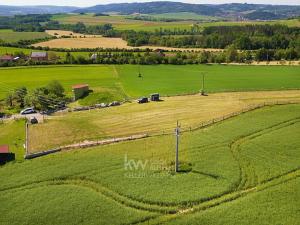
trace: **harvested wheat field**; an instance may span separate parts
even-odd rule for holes
[[[31,126],[30,131],[30,146],[31,152],[33,152],[88,140],[94,140],[148,133],[153,134],[167,133],[172,132],[177,120],[179,120],[183,129],[197,128],[201,123],[235,112],[266,102],[273,103],[277,101],[285,102],[292,101],[300,102],[300,91],[260,91],[256,92],[239,92],[210,94],[207,96],[194,95],[170,97],[166,97],[160,102],[152,102],[147,104],[127,103],[121,106],[88,111],[67,113],[48,117],[45,123]]]
[[[87,35],[80,33],[76,33],[71,31],[59,30],[46,30],[45,32],[50,35],[58,37],[66,36],[79,37],[103,37],[100,35]]]
[[[120,38],[116,38],[96,37],[87,37],[85,38],[66,38],[56,39],[48,41],[35,44],[32,46],[38,47],[38,46],[42,47],[57,48],[64,48],[68,49],[77,48],[129,48],[133,48],[126,45],[128,43]]]
[[[205,50],[210,51],[223,51],[220,49],[214,49],[192,48],[177,48],[158,46],[144,46],[136,47],[128,46],[126,41],[120,38],[113,38],[103,37],[99,35],[86,35],[64,31],[54,30],[47,33],[53,35],[56,33],[58,34],[57,37],[64,35],[69,35],[72,33],[74,38],[61,38],[39,43],[33,44],[32,46],[38,47],[61,48],[71,49],[74,48],[108,48],[131,49],[136,49],[134,48],[144,49],[148,48],[153,50],[158,49],[162,49],[170,51],[201,51]]]

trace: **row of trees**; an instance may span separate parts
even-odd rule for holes
[[[76,53],[76,55],[70,52],[66,53],[65,57],[58,57],[55,52],[49,52],[48,54],[51,60],[49,61],[38,62],[24,59],[25,55],[22,51],[17,53],[14,55],[22,58],[16,62],[8,62],[0,63],[0,66],[17,66],[38,65],[61,64],[176,64],[180,65],[189,64],[222,63],[250,63],[254,61],[271,61],[300,60],[300,52],[293,48],[276,50],[262,49],[251,51],[246,50],[242,51],[237,50],[233,44],[222,51],[215,52],[205,51],[199,53],[195,52],[155,52],[151,51],[145,52],[116,52],[112,51],[100,52],[94,53],[98,56],[92,59],[91,57],[92,53],[90,53],[88,57]]]
[[[65,95],[63,86],[57,81],[51,81],[47,86],[37,88],[29,92],[26,87],[20,87],[8,93],[5,100],[6,106],[10,109],[22,109],[27,106],[34,107],[37,109],[45,111],[52,109],[53,110],[62,106],[67,102],[70,101]]]

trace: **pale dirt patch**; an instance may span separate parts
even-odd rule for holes
[[[153,102],[145,104],[127,103],[118,107],[113,107],[96,110],[60,114],[47,118],[45,123],[32,126],[30,130],[30,149],[39,150],[43,150],[51,148],[80,142],[86,140],[99,140],[114,137],[121,137],[139,134],[144,134],[148,133],[153,134],[167,132],[165,133],[173,132],[177,120],[179,120],[183,128],[192,128],[197,127],[202,123],[249,107],[249,106],[265,102],[288,101],[300,101],[300,90],[292,91],[268,91],[246,92],[220,93],[210,94],[206,97],[197,95],[169,97],[165,97],[162,102]]]

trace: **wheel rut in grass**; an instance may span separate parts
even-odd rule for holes
[[[231,143],[230,146],[231,151],[234,158],[238,163],[239,164],[240,176],[239,182],[236,186],[238,190],[241,190],[245,188],[249,188],[255,186],[257,183],[257,177],[255,173],[255,170],[252,165],[250,161],[246,159],[241,157],[239,153],[241,150],[241,146],[246,143],[252,140],[261,136],[280,129],[290,126],[296,123],[300,122],[300,117],[298,117],[293,119],[282,122],[261,130],[255,132],[243,137],[241,137]]]
[[[300,177],[300,168],[297,168],[286,173],[272,178],[254,187],[248,188],[241,190],[237,190],[223,195],[217,198],[212,199],[197,205],[194,205],[188,208],[179,210],[176,214],[169,214],[161,215],[146,221],[140,224],[150,225],[149,224],[153,225],[164,224],[170,221],[185,215],[192,214],[200,211],[204,211],[209,209],[215,207],[234,201],[242,197],[244,197],[252,193],[260,192],[272,187],[289,182],[291,180],[296,179]]]

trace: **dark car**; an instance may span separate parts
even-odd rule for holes
[[[139,99],[138,98],[138,102],[139,104],[146,103],[149,101],[147,97],[143,97]]]
[[[35,117],[30,117],[29,120],[30,123],[33,124],[37,124],[38,122],[37,118]]]

